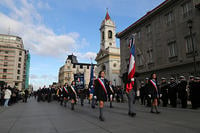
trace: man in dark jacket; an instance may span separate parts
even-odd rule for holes
[[[168,103],[168,90],[169,86],[167,82],[166,83],[166,78],[162,78],[161,81],[162,79],[161,86],[161,94],[162,94],[161,98],[163,102],[163,107],[167,107]]]
[[[182,108],[186,108],[187,106],[187,97],[188,99],[187,94],[187,89],[186,91],[187,82],[184,76],[180,76],[180,83],[178,85],[178,97],[181,101]]]

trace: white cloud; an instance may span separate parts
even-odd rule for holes
[[[33,53],[39,55],[58,57],[63,57],[67,52],[72,51],[77,51],[81,48],[85,48],[83,46],[89,45],[89,44],[85,38],[81,39],[79,33],[74,32],[66,34],[58,35],[51,29],[42,24],[41,21],[42,18],[32,3],[31,3],[26,0],[19,0],[18,3],[16,1],[12,0],[1,0],[0,4],[8,8],[10,12],[10,15],[6,15],[2,13],[0,13],[0,20],[4,20],[5,21],[0,21],[0,31],[2,31],[2,33],[8,33],[8,28],[10,28],[11,35],[12,34],[17,35],[21,37],[22,37],[26,49],[28,49]],[[41,7],[47,5],[44,3],[39,3],[40,8]]]
[[[51,8],[49,4],[45,2],[40,1],[37,3],[37,7],[40,9],[45,9],[50,10]]]
[[[94,61],[97,55],[96,53],[92,52],[87,52],[85,53],[75,53],[76,57],[77,55],[78,60],[83,60],[87,62],[90,62],[92,58],[92,61]]]

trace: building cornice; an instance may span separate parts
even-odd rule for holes
[[[143,22],[147,21],[149,18],[159,13],[161,9],[162,11],[163,9],[169,7],[167,6],[171,5],[171,3],[177,2],[180,0],[166,0],[163,2],[155,8],[152,10],[148,12],[142,17],[131,25],[121,32],[117,33],[116,36],[117,38],[121,38],[127,33],[133,30],[134,29],[139,25],[143,24]]]

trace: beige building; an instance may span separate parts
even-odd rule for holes
[[[115,28],[115,24],[111,19],[107,11],[105,19],[102,21],[100,29],[100,33],[101,33],[100,37],[101,41],[100,45],[100,49],[95,60],[96,60],[98,69],[98,72],[102,70],[104,70],[106,73],[106,77],[108,80],[113,82],[113,85],[121,86],[120,74],[120,50],[116,45]]]
[[[83,63],[78,63],[77,57],[72,54],[73,55],[69,55],[65,63],[59,70],[59,77],[58,75],[59,79],[58,84],[60,85],[64,85],[66,83],[72,84],[71,83],[74,79],[74,74],[78,74],[79,73],[84,74],[85,86],[86,87],[87,87],[90,81],[91,64]],[[94,76],[97,76],[97,69],[95,64],[94,69]]]
[[[158,78],[165,77],[168,79],[171,77],[177,78],[182,75],[187,77],[190,75],[200,75],[200,0],[166,0],[154,9],[149,12],[148,13],[121,32],[116,35],[120,40],[121,62],[121,76],[125,79],[127,75],[128,68],[129,62],[129,51],[128,46],[130,37],[136,32],[135,40],[136,52],[136,71],[139,75],[138,79],[143,81],[145,77],[149,77],[152,72],[156,72],[158,74]],[[195,72],[194,62],[196,62],[196,74]],[[193,61],[195,57],[196,61]]]
[[[14,86],[20,90],[24,89],[25,85],[26,71],[26,56],[27,52],[24,48],[23,41],[20,37],[17,36],[7,35],[0,34],[0,81],[3,81],[8,85],[12,87],[14,87]]]

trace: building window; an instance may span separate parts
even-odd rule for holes
[[[21,62],[21,57],[19,57],[19,62]]]
[[[138,31],[137,34],[137,39],[140,40],[141,38],[141,31]]]
[[[18,86],[18,83],[15,83],[15,86]]]
[[[150,48],[147,52],[148,63],[153,63],[153,50],[151,49]]]
[[[18,70],[17,73],[20,74],[20,70]]]
[[[4,62],[4,66],[8,66],[8,62]]]
[[[182,7],[182,11],[183,17],[186,17],[191,15],[192,13],[192,5],[191,1],[188,2],[183,4]]]
[[[108,32],[108,38],[111,39],[112,39],[112,31],[110,29]]]
[[[151,25],[150,24],[146,26],[146,29],[147,37],[149,37],[151,32]]]
[[[173,12],[170,12],[166,14],[166,24],[169,25],[174,21],[174,19]]]
[[[8,56],[4,56],[4,60],[8,60]]]
[[[18,64],[18,68],[21,68],[21,64]]]
[[[2,78],[5,79],[8,77],[5,75],[3,75]]]
[[[7,73],[7,69],[3,69],[3,73]]]
[[[19,51],[19,55],[21,56],[22,55],[22,51]]]
[[[83,65],[80,65],[80,69],[83,69]]]
[[[188,54],[193,52],[192,41],[190,36],[185,38],[186,44],[186,53]]]
[[[20,76],[17,76],[17,80],[20,80]]]
[[[177,56],[176,48],[176,44],[175,41],[173,42],[168,43],[169,57],[173,57]]]
[[[8,54],[10,52],[6,51],[5,50],[5,54]]]
[[[138,56],[137,54],[137,64],[138,66],[142,66],[143,65],[142,56],[140,53]]]
[[[104,40],[104,37],[105,35],[103,30],[102,35],[102,40]]]
[[[115,63],[114,62],[113,67],[116,67],[118,65]]]

